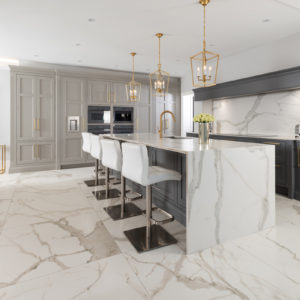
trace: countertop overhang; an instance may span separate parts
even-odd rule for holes
[[[176,152],[186,154],[192,152],[197,152],[213,150],[231,149],[238,148],[245,148],[252,149],[264,147],[274,147],[273,145],[269,145],[253,143],[231,141],[219,140],[210,140],[209,144],[199,144],[198,140],[197,138],[175,139],[170,138],[166,137],[160,138],[158,134],[148,133],[134,134],[105,134],[103,138],[108,138],[118,140],[125,142],[129,142],[133,143],[142,144],[146,146]]]

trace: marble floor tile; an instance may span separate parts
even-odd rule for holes
[[[117,245],[94,211],[86,211],[54,221],[50,220],[32,224],[23,225],[22,227],[4,228],[0,237],[0,263],[1,267],[0,278],[0,287],[10,285],[20,281],[31,279],[57,271],[66,269],[75,266],[88,263],[106,257],[115,255],[121,253]]]
[[[87,299],[94,299],[113,300],[117,299],[128,300],[135,300],[150,299],[147,294],[144,288],[140,283],[122,255],[117,255],[111,258],[102,259],[95,262],[67,270],[34,280],[27,281],[4,289],[0,289],[0,299],[41,300],[39,299],[50,300]]]
[[[120,299],[164,299],[186,299],[190,300],[199,299],[264,299],[300,300],[300,202],[277,195],[276,204],[276,226],[262,232],[254,234],[190,255],[185,255],[185,228],[176,221],[163,226],[179,240],[178,244],[144,253],[139,255],[125,237],[123,231],[145,225],[145,217],[141,216],[113,222],[102,208],[120,203],[120,198],[101,201],[96,200],[92,193],[95,190],[103,190],[105,186],[95,187],[87,187],[83,181],[94,177],[93,168],[83,168],[19,174],[5,174],[0,183],[0,221],[3,225],[0,229],[0,299]],[[145,200],[141,199],[133,202],[141,208],[145,209]]]

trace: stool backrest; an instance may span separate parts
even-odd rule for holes
[[[145,186],[149,175],[149,161],[148,154],[146,146],[130,143],[123,143],[122,146],[123,161],[122,168],[122,175],[127,178],[135,182]]]
[[[87,132],[82,132],[82,150],[85,152],[90,153],[91,149],[91,134]]]
[[[98,135],[92,134],[91,135],[91,153],[90,151],[91,156],[95,158],[96,159],[101,160],[102,158],[102,152],[100,140],[102,137]]]
[[[120,144],[119,142],[115,140],[105,139],[104,138],[99,141],[101,141],[102,153],[102,162],[103,166],[117,171],[121,171],[122,165],[122,156]]]

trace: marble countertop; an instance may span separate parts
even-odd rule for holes
[[[199,145],[197,138],[174,139],[166,137],[160,138],[158,134],[148,133],[143,133],[139,134],[137,133],[135,134],[108,134],[102,135],[106,138],[109,138],[132,143],[142,144],[150,147],[172,151],[182,153],[197,152],[202,151],[227,149],[234,148],[254,148],[269,147],[273,147],[272,145],[268,145],[253,143],[231,141],[219,140],[210,140],[210,143],[207,145]]]
[[[261,138],[265,139],[282,140],[299,140],[300,142],[300,137],[295,137],[295,135],[285,135],[267,134],[241,134],[231,133],[233,134],[227,133],[212,133],[212,135],[216,135],[223,136],[231,137],[248,138]],[[198,134],[198,132],[186,132],[189,133]]]

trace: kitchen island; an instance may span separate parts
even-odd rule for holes
[[[253,233],[275,225],[275,150],[273,145],[213,140],[207,145],[199,145],[197,138],[183,138],[169,137],[159,138],[158,134],[144,133],[146,134],[128,134],[104,135],[104,138],[116,139],[122,142],[138,143],[147,146],[149,153],[149,160],[151,164],[155,164],[174,169],[182,173],[182,182],[170,182],[165,186],[153,186],[153,203],[174,215],[176,219],[186,226],[186,252],[190,253],[208,248],[220,243]]]

